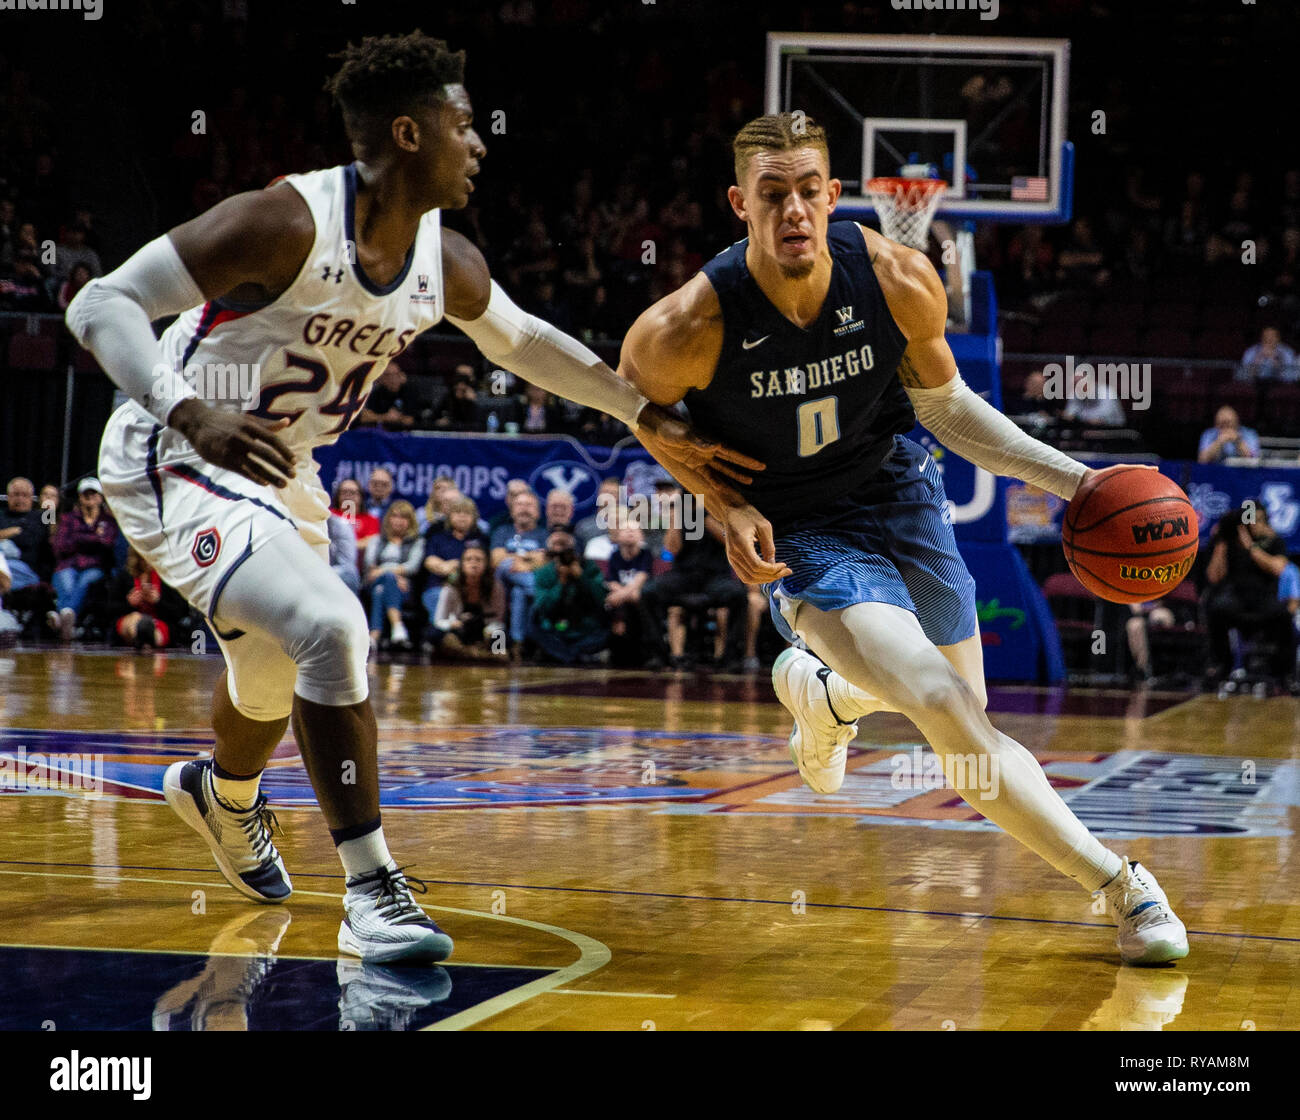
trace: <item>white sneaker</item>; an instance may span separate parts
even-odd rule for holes
[[[404,648],[409,648],[410,644],[410,639],[408,631],[403,622],[392,623],[391,630],[390,643],[393,647]]]
[[[426,888],[422,880],[405,878],[400,868],[380,868],[372,874],[348,881],[344,900],[345,916],[338,933],[338,949],[370,963],[435,963],[449,956],[453,948],[452,939],[434,923],[411,896],[412,885],[423,894]]]
[[[858,723],[844,723],[834,714],[825,681],[832,671],[810,653],[793,647],[786,650],[777,658],[772,671],[773,684],[777,697],[795,719],[795,725],[789,736],[790,753],[805,784],[818,793],[833,793],[839,789],[844,779],[848,746],[857,735]]]
[[[77,617],[76,612],[70,608],[64,607],[59,610],[60,637],[64,642],[71,642],[75,636]]]
[[[1174,913],[1165,894],[1151,872],[1141,865],[1125,858],[1123,870],[1102,891],[1118,919],[1117,945],[1124,963],[1144,965],[1167,963],[1187,956],[1189,951],[1186,928]]]

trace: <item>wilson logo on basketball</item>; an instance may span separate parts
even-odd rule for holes
[[[1175,564],[1148,566],[1142,566],[1119,564],[1120,578],[1131,581],[1154,581],[1162,584],[1172,582],[1176,584],[1184,578],[1191,568],[1194,557]]]
[[[1157,522],[1150,522],[1141,525],[1135,524],[1131,526],[1134,543],[1141,544],[1153,540],[1159,540],[1185,536],[1189,533],[1189,519],[1186,515]]]
[[[210,566],[216,559],[220,551],[221,541],[219,534],[215,528],[210,528],[199,533],[194,540],[191,552],[194,561],[201,567]]]

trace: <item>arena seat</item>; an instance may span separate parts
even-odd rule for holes
[[[1213,400],[1213,407],[1217,408],[1223,405],[1229,405],[1236,410],[1242,423],[1248,425],[1254,424],[1260,414],[1259,405],[1260,389],[1255,383],[1244,381],[1233,381],[1211,387],[1211,396]]]
[[[55,369],[57,360],[57,343],[53,336],[46,334],[28,334],[24,332],[18,332],[10,336],[8,348],[8,365],[13,369],[36,371],[51,371]]]

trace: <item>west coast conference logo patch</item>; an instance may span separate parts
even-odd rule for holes
[[[430,278],[428,274],[417,274],[417,291],[410,293],[410,302],[414,304],[431,305],[437,302],[437,294],[431,290]]]
[[[218,557],[221,545],[221,537],[214,527],[203,530],[196,536],[191,550],[191,554],[197,565],[205,568],[211,565]]]
[[[837,337],[860,330],[865,327],[865,322],[861,318],[855,319],[853,312],[853,305],[835,309],[839,325],[833,329],[833,335]]]

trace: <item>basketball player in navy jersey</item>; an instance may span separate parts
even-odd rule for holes
[[[807,646],[783,652],[773,669],[775,692],[795,718],[789,746],[805,782],[820,793],[838,790],[859,718],[877,711],[897,711],[911,718],[943,761],[948,782],[978,811],[1089,891],[1104,891],[1119,924],[1117,947],[1126,963],[1159,964],[1188,954],[1186,932],[1150,871],[1106,849],[1072,814],[1029,753],[989,722],[973,581],[957,551],[939,470],[923,449],[905,437],[917,419],[947,447],[994,474],[1012,475],[1069,500],[1089,472],[1083,465],[1023,433],[964,384],[944,336],[948,305],[942,283],[925,256],[852,222],[828,223],[842,185],[830,175],[826,133],[805,117],[787,113],[750,121],[734,140],[736,182],[728,197],[749,236],[710,261],[696,277],[643,313],[625,339],[619,371],[653,401],[667,406],[684,400],[697,430],[764,459],[768,467],[739,488],[703,477],[648,434],[645,445],[726,524],[728,556],[743,581],[763,584],[782,635]],[[984,797],[976,775],[998,774],[996,794]]]
[[[485,151],[463,83],[464,55],[418,33],[370,39],[347,49],[332,85],[356,159],[351,165],[287,177],[264,190],[234,196],[145,246],[115,272],[84,287],[67,311],[68,327],[130,398],[110,419],[101,448],[101,479],[119,522],[136,549],[213,624],[227,665],[213,695],[214,758],[172,765],[163,782],[168,804],[206,841],[227,881],[250,900],[279,903],[292,889],[271,835],[276,822],[259,787],[261,773],[289,723],[347,876],[339,950],[373,962],[432,962],[448,956],[453,943],[412,899],[411,885],[388,852],[380,820],[376,722],[367,693],[368,629],[359,601],[328,566],[328,496],[321,487],[311,452],[346,430],[390,359],[444,316],[459,326],[492,361],[547,389],[652,432],[707,473],[723,469],[722,450],[694,437],[680,419],[649,403],[586,348],[515,306],[490,278],[483,257],[465,237],[441,227],[438,210],[465,206]],[[257,400],[202,399],[191,371],[235,363],[259,370]],[[150,322],[171,314],[180,318],[157,340]]]

